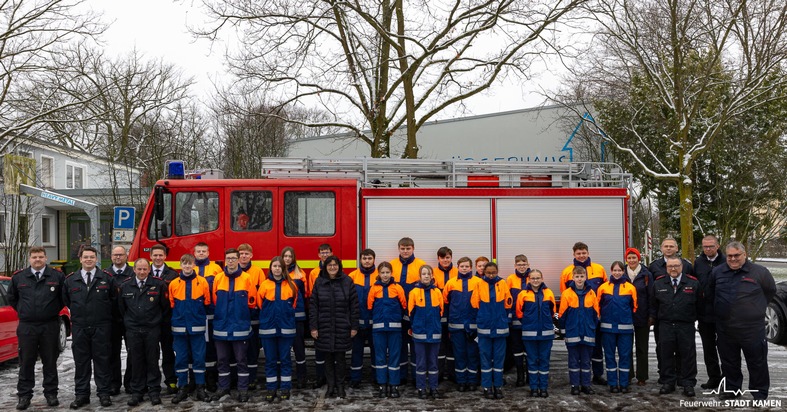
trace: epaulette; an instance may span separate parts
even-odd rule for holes
[[[699,280],[695,277],[691,275],[686,274],[685,276],[689,277],[687,278],[697,281]]]
[[[135,278],[135,276],[130,276],[132,277],[124,277],[126,278],[122,280],[121,284],[125,283],[129,281],[133,278]],[[155,277],[151,277],[154,278],[155,280]]]
[[[25,270],[26,269],[20,269],[16,271],[11,275],[12,277],[21,272]]]
[[[666,274],[663,274],[655,278],[655,280],[658,280],[667,276]]]
[[[66,280],[67,279],[76,274],[77,273],[79,272],[73,272],[69,274],[66,276]]]

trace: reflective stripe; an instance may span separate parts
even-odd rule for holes
[[[372,323],[372,321],[370,320],[360,319],[359,322],[360,325],[371,325]]]
[[[499,368],[493,368],[493,371],[496,372],[501,372],[502,374],[503,370],[502,368],[498,369]]]
[[[281,333],[284,334],[294,334],[296,333],[296,329],[281,329]]]
[[[277,382],[278,381],[278,377],[277,377],[273,376],[275,377],[266,377],[266,382],[273,383]]]
[[[219,331],[214,330],[214,336],[227,337],[228,335],[228,333],[227,332]]]
[[[560,332],[565,335],[566,334],[566,330],[564,329],[560,329]]]
[[[615,368],[606,368],[606,371],[609,372],[615,372],[619,369]]]
[[[259,320],[251,320],[251,325],[258,325],[260,324]]]
[[[248,363],[247,368],[256,368],[259,366],[256,364],[249,364]]]
[[[325,361],[323,360],[315,360],[315,363],[319,365],[325,364]]]
[[[427,339],[427,335],[425,334],[413,333],[412,335],[413,339]]]
[[[171,329],[172,332],[181,333],[185,333],[186,331],[186,327],[177,327],[173,326]]]
[[[545,375],[549,375],[549,371],[538,371],[539,374]]]
[[[240,377],[246,376],[246,377],[250,375],[247,373],[238,373],[236,374]]]
[[[248,329],[250,330],[233,332],[233,336],[239,337],[243,337],[248,336],[251,334],[251,329]]]
[[[522,336],[525,337],[525,336],[530,337],[534,337],[538,335],[538,332],[536,331],[527,331],[523,330],[522,332]]]
[[[306,313],[304,312],[296,312],[295,315],[297,317],[302,316],[300,317],[305,317],[306,315]]]
[[[619,368],[617,369],[621,372],[630,372],[630,369],[625,369]]]
[[[569,372],[580,372],[580,369],[573,369],[569,368],[569,370],[568,368]]]
[[[203,369],[198,369],[200,370],[194,369],[193,372],[196,373],[205,373],[205,370]]]
[[[432,337],[432,339],[441,339],[441,334],[433,334]]]
[[[455,359],[455,358],[450,356],[446,356],[446,359],[452,361],[456,360]]]
[[[468,372],[467,371],[468,369],[467,368],[459,369],[455,368],[455,372],[458,373]]]
[[[206,327],[204,326],[195,326],[197,327],[192,327],[192,331],[195,332],[204,332],[206,331]]]
[[[591,361],[598,362],[602,362],[603,360],[603,358],[591,358]]]
[[[374,365],[372,366],[376,369],[384,369],[388,366],[386,365]]]
[[[271,335],[276,333],[276,329],[260,329],[259,332],[260,335]]]
[[[467,371],[468,373],[473,374],[477,373],[477,370],[472,369],[468,368]]]
[[[454,329],[463,329],[464,327],[464,325],[462,324],[448,323],[448,327]]]
[[[225,372],[227,373],[220,373],[217,375],[222,376],[230,376],[230,372]]]
[[[522,325],[521,321],[517,320],[513,320],[512,325],[517,326],[522,326]]]
[[[595,343],[595,338],[586,337],[583,339],[587,342],[591,343]],[[591,359],[594,361],[598,361],[599,362],[603,360],[601,359]]]
[[[518,353],[514,353],[513,356],[516,357],[522,357],[526,354],[524,352],[520,352]]]
[[[374,323],[372,327],[374,329],[380,329],[385,327],[385,324],[383,323]]]
[[[468,327],[473,330],[477,329],[477,324],[471,324],[473,323],[469,324],[468,323]]]
[[[185,369],[178,369],[174,371],[177,373],[187,373],[189,369],[187,368]]]
[[[205,362],[206,367],[215,367],[216,365],[216,361]]]
[[[206,317],[207,315],[207,320],[213,320],[214,318],[214,314],[207,314]]]
[[[536,370],[528,370],[528,373],[531,374],[536,374],[539,372]]]
[[[230,367],[237,367],[237,363],[230,363]]]
[[[579,337],[568,337],[564,340],[568,343],[573,343],[581,341]]]
[[[299,361],[296,360],[296,364],[298,365],[305,364],[306,362],[305,360]]]
[[[402,319],[406,321],[410,321],[410,319],[408,315],[403,315]]]
[[[447,318],[445,317],[441,317],[441,323],[445,323],[447,322]]]
[[[486,329],[478,328],[477,331],[477,333],[482,334],[491,334],[491,330],[490,329]]]
[[[496,329],[496,333],[499,334],[505,334],[509,333],[509,328],[504,328],[506,329]]]
[[[613,324],[609,323],[602,322],[601,324],[600,322],[600,327],[603,328],[607,328],[611,329]]]
[[[281,376],[281,381],[284,382],[291,382],[291,376]]]
[[[416,371],[416,374],[419,375],[426,375],[427,372],[425,371]]]
[[[356,367],[352,367],[351,365],[351,370],[360,370],[363,368],[360,366]]]
[[[589,373],[592,371],[589,369],[580,369],[581,372]]]
[[[617,326],[619,330],[634,330],[634,325],[632,324],[621,324]]]
[[[393,371],[394,370],[400,370],[400,367],[389,367],[388,369]]]
[[[482,369],[481,372],[484,373],[491,373],[493,369],[489,368],[491,369]]]
[[[554,336],[554,329],[550,329],[548,330],[544,330],[540,333],[542,333],[542,336]]]

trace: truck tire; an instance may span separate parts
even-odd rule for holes
[[[61,316],[59,319],[59,338],[58,336],[59,353],[65,351],[67,344],[68,333],[68,329],[65,321]]]

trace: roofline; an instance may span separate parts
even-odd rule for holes
[[[548,110],[565,107],[565,105],[559,104],[553,104],[521,109],[517,109],[508,111],[492,113],[440,120],[434,120],[423,123],[422,127],[432,125],[468,121],[501,116],[526,113],[544,110]],[[329,139],[353,139],[358,136],[352,132],[344,132],[327,135],[310,137],[294,140],[289,143],[292,143]],[[402,125],[398,130],[406,129],[406,126]],[[364,134],[371,131],[368,129],[364,129]]]
[[[18,136],[22,139],[12,139],[17,141],[12,145],[27,144],[42,149],[59,152],[65,155],[72,154],[76,154],[79,156],[84,156],[104,164],[107,166],[118,167],[129,167],[136,173],[141,173],[141,169],[123,163],[111,162],[108,157],[98,156],[94,154],[69,147],[58,143],[54,143],[30,136],[26,134],[22,134]]]
[[[212,186],[229,187],[247,187],[251,186],[270,187],[286,186],[290,187],[305,186],[327,186],[356,187],[358,183],[358,178],[336,179],[310,179],[298,178],[294,179],[284,178],[264,178],[260,179],[165,179],[157,181],[156,186],[183,188],[184,187],[199,187],[199,188]]]

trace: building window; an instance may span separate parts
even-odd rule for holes
[[[53,245],[55,224],[54,223],[54,216],[44,215],[41,219],[41,240],[42,244],[47,245]]]
[[[286,236],[331,236],[335,234],[336,214],[336,204],[335,193],[324,191],[304,191],[302,192],[286,192],[284,200],[284,231]]]
[[[43,188],[53,188],[53,159],[54,158],[42,155],[41,157],[40,176],[41,184]]]
[[[84,186],[84,167],[76,165],[68,164],[66,166],[66,189],[82,189]]]

